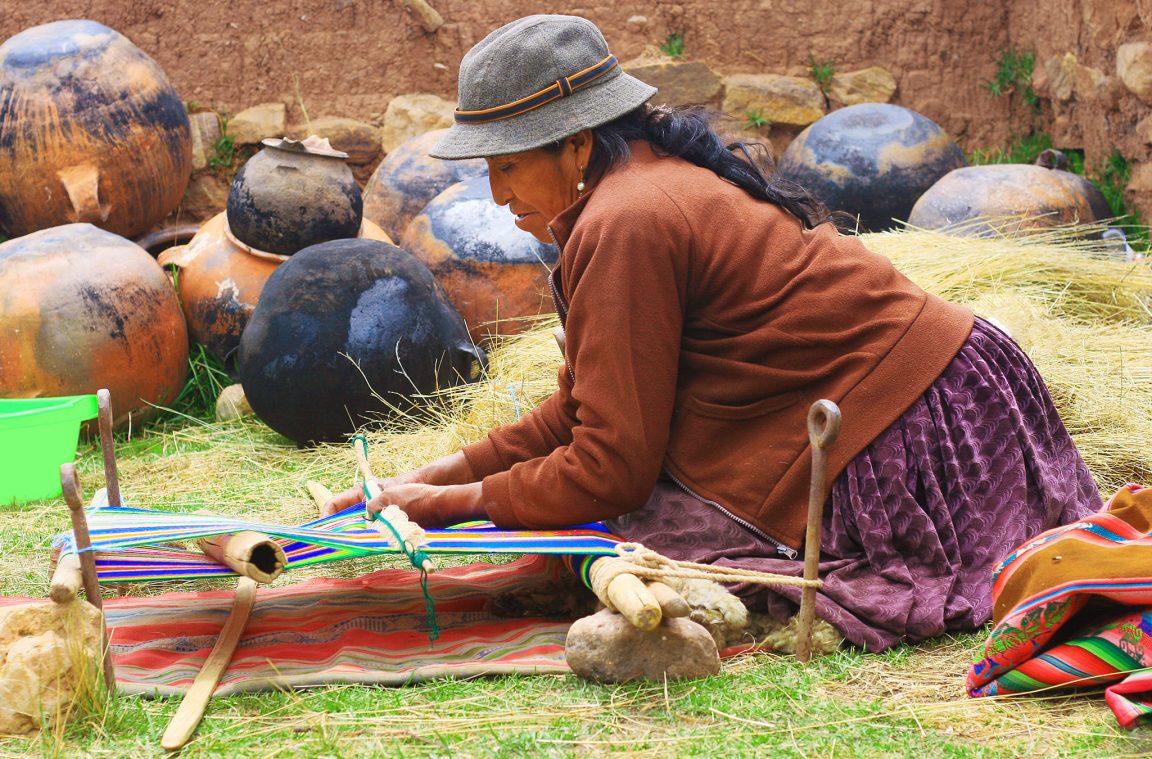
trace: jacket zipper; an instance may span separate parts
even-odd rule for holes
[[[689,495],[713,507],[738,524],[775,546],[777,552],[791,560],[797,559],[799,555],[798,551],[772,538],[754,525],[729,511],[718,503],[704,498],[686,485],[665,468],[663,473]]]
[[[565,329],[568,310],[567,306],[555,285],[555,270],[553,270],[548,278],[549,290],[557,310],[561,323],[561,328]],[[566,349],[563,353],[565,366],[571,381],[574,386],[575,380],[574,371],[569,360]],[[547,227],[550,236],[557,248],[563,250],[550,226]],[[558,270],[560,264],[558,260],[556,265]]]

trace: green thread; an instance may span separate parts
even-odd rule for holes
[[[428,589],[428,574],[423,565],[430,558],[427,553],[417,547],[409,550],[406,543],[392,524],[378,513],[367,511],[367,503],[371,498],[365,477],[362,481],[362,487],[365,495],[366,515],[367,521],[378,521],[385,525],[393,535],[398,546],[408,559],[411,565],[420,572],[420,583],[424,598],[429,629],[428,638],[431,643],[441,637],[436,614],[435,603]],[[364,435],[358,434],[351,438],[352,443],[359,440],[363,447],[365,458],[367,458],[367,441]]]

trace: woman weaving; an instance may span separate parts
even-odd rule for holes
[[[594,24],[573,16],[531,16],[499,28],[475,46],[461,61],[457,122],[432,153],[442,159],[487,158],[493,199],[514,213],[518,227],[562,249],[550,284],[566,337],[558,390],[530,414],[461,451],[385,481],[371,511],[396,502],[418,523],[433,526],[487,518],[501,527],[547,529],[603,519],[615,533],[673,558],[799,576],[810,457],[804,419],[811,403],[823,397],[838,403],[845,421],[830,458],[831,495],[826,508],[817,612],[853,643],[872,650],[982,625],[990,617],[990,568],[1009,550],[1041,531],[1099,509],[1100,497],[1036,370],[1011,339],[967,310],[926,293],[853,237],[842,236],[804,193],[758,171],[742,145],[727,149],[702,115],[646,105],[656,90],[623,72]],[[794,614],[798,588],[737,587],[747,606],[784,619]],[[329,513],[362,500],[354,488],[326,504]]]

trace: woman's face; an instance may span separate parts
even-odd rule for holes
[[[552,244],[553,240],[547,228],[549,222],[578,198],[577,184],[582,180],[591,150],[591,132],[585,131],[564,139],[559,151],[541,148],[523,152],[486,158],[493,200],[499,205],[507,205],[516,218],[515,225],[543,242]]]

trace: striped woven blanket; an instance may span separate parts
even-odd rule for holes
[[[995,571],[993,591],[993,630],[968,674],[967,689],[972,697],[1021,693],[1056,687],[1106,687],[1105,698],[1123,727],[1152,718],[1152,672],[1145,671],[1152,666],[1152,489],[1130,484],[1116,493],[1100,512],[1085,519],[1041,534],[1006,557]]]
[[[328,683],[369,683],[401,685],[439,677],[508,674],[567,673],[563,646],[571,621],[589,612],[593,599],[559,558],[535,555],[504,564],[479,563],[443,569],[429,576],[429,589],[436,600],[441,636],[430,645],[424,603],[417,570],[386,569],[352,579],[310,579],[286,587],[259,587],[251,617],[216,694],[313,686]],[[225,590],[109,599],[104,601],[119,691],[145,695],[177,695],[186,690],[205,661],[231,609],[233,592]],[[0,603],[26,602],[31,599],[3,599]]]

